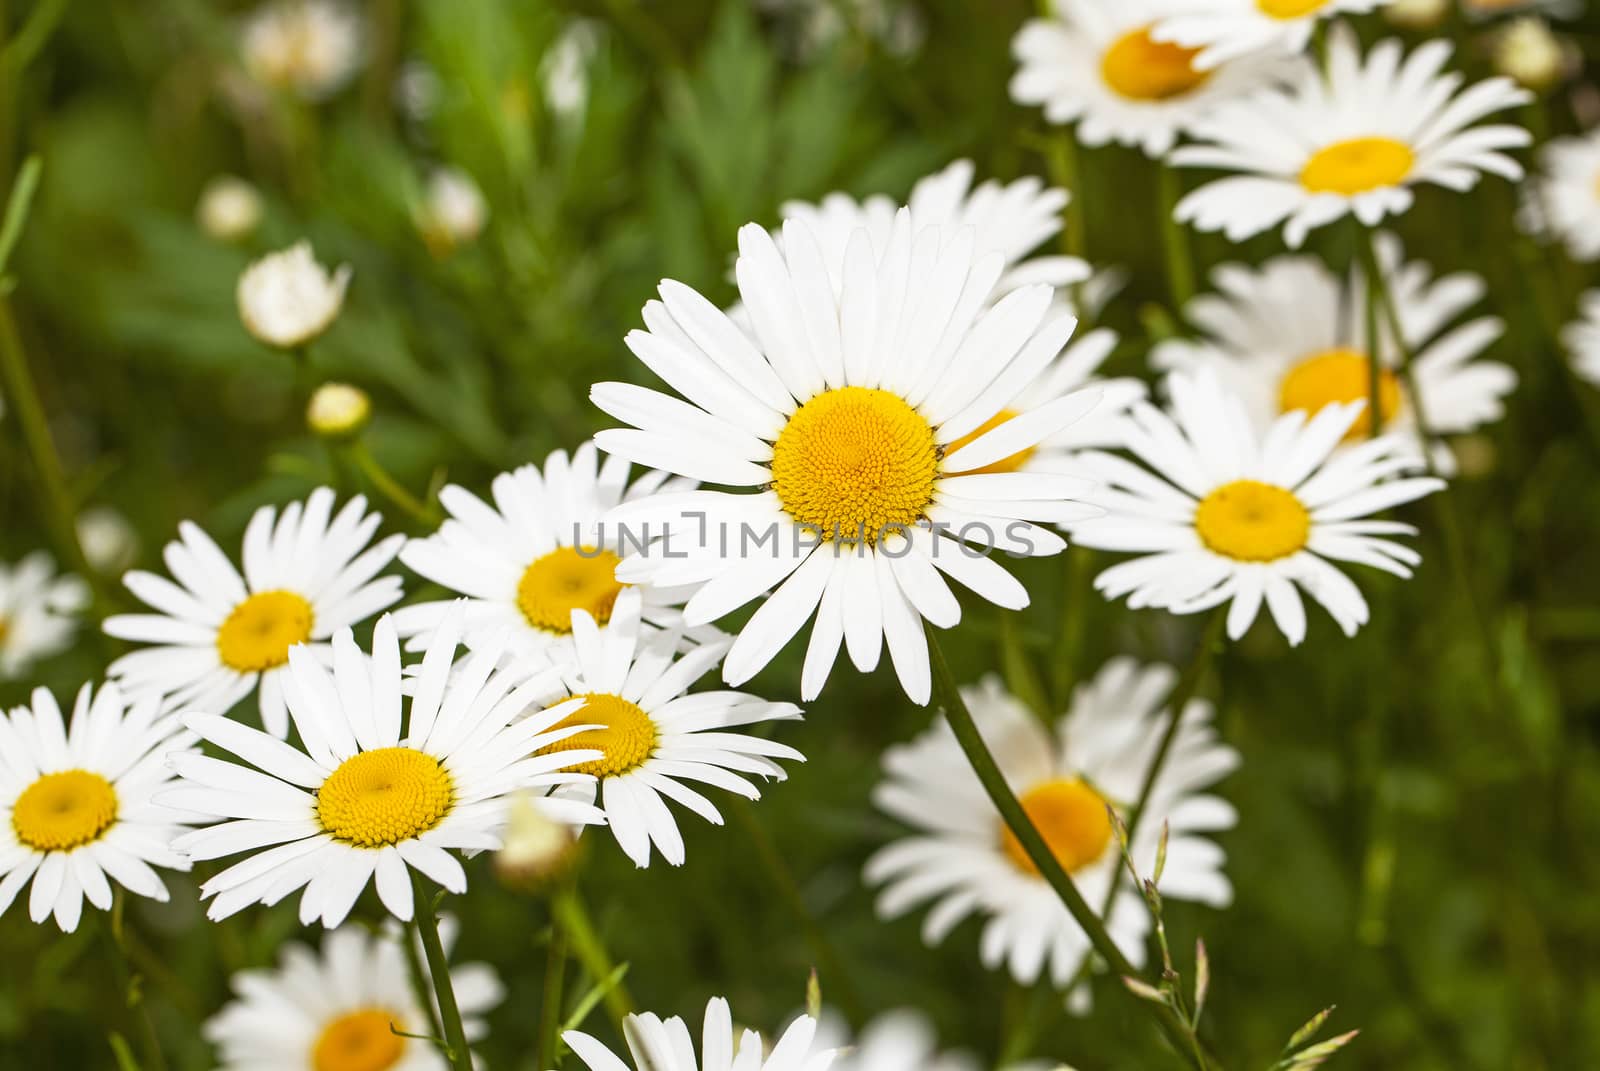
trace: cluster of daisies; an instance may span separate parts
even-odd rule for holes
[[[798,697],[815,700],[844,657],[863,674],[886,662],[913,703],[932,696],[931,634],[957,625],[974,600],[1018,611],[1030,596],[1002,559],[1055,555],[1071,541],[1120,555],[1095,581],[1107,598],[1179,614],[1216,611],[1236,640],[1265,612],[1290,645],[1308,635],[1307,598],[1350,635],[1371,613],[1349,566],[1409,576],[1420,560],[1394,510],[1439,490],[1459,465],[1446,439],[1499,419],[1515,374],[1483,356],[1503,324],[1473,313],[1484,283],[1410,259],[1396,238],[1374,233],[1370,268],[1340,272],[1298,252],[1214,271],[1214,289],[1180,311],[1195,331],[1148,354],[1158,385],[1101,371],[1120,341],[1109,328],[1080,331],[1115,275],[1040,249],[1058,234],[1069,193],[1033,179],[980,182],[964,160],[918,182],[906,202],[842,195],[783,206],[781,226],[741,228],[730,308],[669,279],[624,342],[662,387],[600,382],[590,397],[617,424],[573,450],[437,497],[446,518],[426,537],[380,536],[381,516],[327,488],[251,517],[236,557],[190,521],[163,550],[164,572],[128,571],[124,585],[149,611],[107,617],[104,632],[136,646],[78,694],[69,718],[43,689],[0,722],[0,912],[27,888],[29,916],[71,930],[114,891],[165,899],[162,871],[218,862],[200,888],[212,920],[297,896],[300,922],[330,929],[318,952],[292,944],[277,968],[236,977],[237,998],[206,1027],[228,1067],[433,1068],[436,1007],[406,982],[407,933],[359,930],[346,921],[367,889],[395,920],[410,921],[431,886],[466,891],[464,858],[499,848],[517,807],[571,832],[601,826],[634,864],[686,862],[680,811],[720,825],[717,792],[752,799],[804,756],[776,736],[801,708],[740,690],[792,643],[802,650]],[[1020,31],[1013,93],[1090,145],[1119,140],[1171,165],[1228,171],[1175,205],[1177,220],[1239,240],[1281,225],[1289,246],[1347,214],[1367,228],[1406,211],[1419,184],[1466,190],[1485,172],[1516,179],[1521,128],[1479,122],[1525,98],[1502,78],[1463,88],[1445,44],[1360,46],[1345,24],[1333,24],[1315,61],[1304,52],[1319,19],[1372,9],[1374,0],[1065,0]],[[1240,763],[1199,698],[1173,709],[1174,670],[1115,657],[1079,686],[1066,713],[1045,722],[991,677],[962,692],[982,737],[1042,838],[1133,964],[1143,964],[1151,920],[1137,891],[1117,880],[1122,856],[1112,816],[1139,816],[1126,851],[1146,873],[1164,851],[1163,895],[1225,907],[1233,896],[1216,836],[1238,817],[1211,789]],[[929,944],[979,915],[981,961],[1027,985],[1044,978],[1085,1008],[1091,945],[990,801],[947,722],[887,751],[873,803],[910,830],[865,865],[885,918],[921,909]],[[911,1014],[876,1024],[853,1050],[810,1015],[798,1017],[769,1051],[716,1000],[707,1008],[699,1057],[683,1020],[634,1016],[626,1036],[635,1066],[663,1071],[963,1068]],[[265,343],[299,349],[337,317],[351,276],[323,269],[304,244],[253,265],[238,288],[245,324]],[[0,674],[12,676],[69,642],[83,587],[33,557],[0,573]],[[1596,254],[1574,186],[1595,200],[1600,151],[1552,145],[1541,221],[1581,253]],[[272,66],[270,42],[339,12],[310,2],[251,25],[260,78],[286,84],[305,74]],[[459,967],[456,994],[474,1036],[501,988],[487,967]],[[565,1043],[593,1071],[628,1066],[594,1037],[572,1031]],[[397,563],[448,596],[408,603]],[[326,420],[358,423],[360,397],[325,397]],[[1572,343],[1600,354],[1600,297]],[[338,66],[312,49],[297,62]]]

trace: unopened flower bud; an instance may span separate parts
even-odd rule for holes
[[[203,189],[196,210],[197,219],[203,231],[211,237],[220,241],[236,241],[249,236],[259,226],[263,213],[262,197],[254,186],[242,179],[229,175],[214,177]]]
[[[329,439],[342,440],[355,438],[366,427],[371,415],[371,401],[366,392],[357,387],[342,383],[330,382],[322,385],[313,393],[307,407],[306,417],[309,428],[317,435]]]
[[[418,227],[431,250],[441,255],[457,246],[474,240],[483,229],[489,210],[482,193],[472,177],[459,169],[441,168],[430,175],[423,204],[417,210]]]
[[[1392,0],[1384,9],[1385,18],[1394,25],[1413,30],[1426,30],[1436,28],[1444,21],[1450,10],[1450,0]]]
[[[343,266],[331,274],[315,259],[309,242],[301,241],[289,249],[271,254],[250,265],[238,280],[236,296],[239,313],[247,330],[260,341],[279,348],[290,349],[306,344],[325,331],[341,311],[351,268]]]
[[[519,793],[510,802],[502,848],[493,856],[493,868],[500,881],[508,887],[525,891],[536,891],[563,877],[576,860],[578,845],[576,834],[570,827],[551,818],[539,809],[528,793]]]
[[[1544,20],[1532,16],[1514,19],[1499,34],[1494,51],[1494,66],[1497,71],[1536,92],[1549,90],[1561,81],[1566,69],[1566,55],[1561,43]]]

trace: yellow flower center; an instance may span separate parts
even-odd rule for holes
[[[940,458],[931,426],[915,409],[897,395],[877,388],[845,387],[821,393],[796,410],[776,439],[772,463],[773,488],[783,508],[803,525],[821,532],[825,538],[872,543],[887,531],[916,524],[931,501]]]
[[[585,610],[601,626],[609,621],[615,601],[624,586],[615,579],[615,570],[621,559],[611,551],[589,547],[560,547],[535,560],[524,573],[517,587],[517,605],[532,627],[567,634],[571,629],[571,612],[576,609]]]
[[[393,1032],[391,1025],[404,1028],[398,1017],[382,1009],[372,1008],[349,1012],[330,1022],[321,1033],[313,1047],[312,1060],[314,1071],[386,1071],[399,1063],[404,1053],[407,1039]]]
[[[1034,455],[1034,447],[1026,447],[1021,451],[981,467],[962,471],[959,475],[1017,472]],[[976,429],[954,441],[945,450],[951,454],[1018,415],[1016,411],[1006,408],[988,420]]]
[[[218,631],[216,643],[222,662],[241,672],[260,672],[287,664],[289,647],[309,639],[313,625],[313,611],[308,601],[296,593],[285,590],[272,590],[251,595],[233,609]]]
[[[1198,505],[1194,519],[1195,528],[1202,542],[1217,554],[1241,561],[1268,562],[1294,554],[1305,546],[1310,532],[1310,514],[1292,493],[1280,487],[1246,479],[1225,484],[1208,494]]]
[[[1103,855],[1112,837],[1112,827],[1104,798],[1078,778],[1061,778],[1042,783],[1025,793],[1020,800],[1026,813],[1064,870],[1071,874],[1096,861]],[[1038,869],[1009,828],[1002,828],[1002,849],[1009,860],[1023,872],[1038,875]]]
[[[39,852],[69,851],[96,841],[113,825],[118,815],[119,803],[114,787],[101,775],[80,769],[43,774],[23,791],[14,805],[11,818],[14,832],[19,842]]]
[[[1269,17],[1280,20],[1293,20],[1313,14],[1325,7],[1329,0],[1256,0],[1257,9]]]
[[[639,706],[617,695],[600,693],[586,693],[579,697],[585,701],[583,706],[560,722],[556,727],[591,724],[601,727],[582,731],[541,749],[542,754],[576,750],[598,749],[603,753],[601,758],[572,766],[570,770],[602,778],[624,774],[642,765],[654,751],[657,740],[656,724]]]
[[[455,799],[451,777],[435,757],[407,747],[390,747],[357,753],[344,761],[324,782],[317,795],[317,814],[322,827],[336,839],[363,848],[379,848],[414,838],[436,826],[451,810]]]
[[[1186,94],[1202,85],[1209,78],[1209,72],[1194,69],[1193,61],[1200,49],[1152,40],[1148,26],[1125,34],[1112,43],[1103,55],[1101,63],[1102,78],[1111,89],[1122,97],[1138,101],[1163,101]]]
[[[1297,363],[1283,378],[1279,387],[1279,409],[1285,413],[1298,410],[1313,415],[1328,405],[1362,400],[1369,403],[1346,434],[1345,441],[1366,437],[1371,431],[1371,368],[1366,354],[1347,348],[1335,348],[1313,354]],[[1402,392],[1398,378],[1389,369],[1380,369],[1378,379],[1378,405],[1383,424],[1387,425],[1398,411],[1402,400]]]
[[[1348,196],[1383,187],[1397,185],[1409,175],[1415,161],[1414,152],[1405,144],[1389,137],[1362,137],[1335,142],[1315,152],[1302,168],[1299,178],[1302,186],[1311,193],[1331,192]]]

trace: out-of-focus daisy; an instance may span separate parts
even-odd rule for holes
[[[1369,402],[1347,432],[1347,444],[1370,436],[1371,373],[1365,338],[1367,287],[1360,267],[1353,268],[1347,287],[1315,257],[1283,255],[1255,269],[1235,264],[1220,266],[1212,275],[1220,294],[1197,297],[1186,306],[1185,317],[1204,334],[1200,341],[1172,340],[1157,346],[1151,362],[1163,370],[1210,367],[1242,398],[1258,430],[1264,433],[1280,413],[1303,409],[1310,416],[1331,403]],[[1426,263],[1405,261],[1399,240],[1379,234],[1376,254],[1409,346],[1415,356],[1411,369],[1431,432],[1442,435],[1460,434],[1503,417],[1503,397],[1517,385],[1516,372],[1502,363],[1474,359],[1503,332],[1503,322],[1490,315],[1444,330],[1486,293],[1483,279],[1466,272],[1434,280]],[[1378,340],[1381,428],[1418,439],[1416,408],[1396,369],[1401,351],[1380,311]],[[1438,461],[1449,463],[1450,449],[1438,443]]]
[[[163,556],[175,582],[148,572],[130,571],[123,578],[128,590],[158,613],[114,615],[103,623],[109,635],[155,645],[118,658],[107,671],[135,698],[164,695],[171,706],[188,706],[223,713],[259,687],[258,703],[264,726],[278,738],[288,735],[282,680],[292,646],[303,645],[325,662],[332,655],[327,640],[341,629],[367,619],[400,599],[402,591],[399,577],[376,575],[392,561],[404,540],[398,534],[368,546],[382,516],[366,512],[366,499],[356,495],[330,520],[335,497],[329,488],[318,488],[305,502],[257,509],[244,533],[242,577],[214,541],[192,521],[179,524],[180,539],[166,545]]]
[[[829,1071],[980,1071],[980,1062],[965,1052],[939,1050],[937,1035],[928,1017],[917,1009],[902,1008],[880,1014],[870,1021],[853,1039],[847,1024],[836,1014],[824,1011],[815,1041],[818,1047],[837,1049],[838,1055]],[[1062,1066],[1058,1061],[1035,1060],[1005,1065],[1003,1071],[1059,1071]]]
[[[492,483],[493,505],[454,484],[441,490],[439,500],[450,516],[432,536],[407,543],[399,558],[421,576],[466,597],[465,635],[469,646],[509,633],[513,653],[556,661],[570,660],[573,610],[582,610],[602,626],[610,620],[616,599],[626,586],[615,577],[624,553],[638,546],[643,534],[604,522],[608,511],[622,503],[689,491],[695,483],[649,469],[630,483],[628,461],[611,456],[601,465],[594,443],[586,441],[571,454],[555,450],[541,468],[533,463],[496,477]],[[439,621],[459,599],[409,605],[396,613],[396,625],[412,650],[422,649]],[[674,627],[682,618],[677,609],[689,592],[664,588],[645,588],[643,621],[655,627]],[[713,639],[720,635],[715,629],[696,630],[695,639]]]
[[[18,678],[26,674],[36,662],[65,650],[79,626],[78,616],[89,603],[89,589],[83,580],[70,574],[56,575],[50,556],[45,551],[34,551],[13,565],[0,562],[0,680]]]
[[[1513,20],[1495,35],[1493,55],[1494,69],[1536,93],[1547,92],[1565,79],[1581,62],[1581,58],[1558,38],[1544,19],[1534,16],[1523,16]]]
[[[1600,129],[1581,136],[1554,138],[1539,149],[1540,174],[1534,177],[1525,192],[1520,220],[1525,230],[1547,234],[1561,241],[1573,259],[1586,262],[1600,259]]]
[[[1462,0],[1461,9],[1471,19],[1477,21],[1493,19],[1504,16],[1538,12],[1553,18],[1571,18],[1583,11],[1582,0]]]
[[[595,726],[547,747],[549,754],[572,749],[598,749],[600,756],[572,768],[597,778],[557,789],[557,795],[590,803],[598,797],[609,827],[622,851],[640,867],[648,866],[653,846],[672,865],[681,865],[686,857],[683,840],[667,801],[675,802],[718,825],[723,818],[711,802],[683,782],[690,781],[726,789],[753,800],[761,793],[742,773],[783,781],[787,774],[776,760],[804,761],[802,754],[787,745],[728,730],[765,721],[799,719],[800,711],[794,704],[769,702],[744,692],[716,691],[686,694],[689,687],[719,662],[732,640],[700,644],[674,662],[679,637],[672,631],[640,636],[641,592],[631,587],[618,596],[610,626],[603,633],[586,611],[573,610],[572,626],[577,666],[567,674],[567,690],[580,703],[561,725]]]
[[[873,791],[874,804],[918,832],[878,851],[866,864],[865,877],[881,887],[879,914],[893,918],[931,901],[922,931],[926,943],[938,944],[965,918],[975,913],[986,918],[980,948],[985,966],[1004,967],[1024,986],[1046,975],[1057,988],[1071,984],[1090,954],[1090,942],[1005,825],[967,761],[943,718],[911,743],[890,748],[884,756],[885,780]],[[1076,690],[1070,711],[1049,728],[992,677],[962,693],[979,730],[1029,817],[1091,906],[1102,907],[1122,862],[1107,806],[1124,815],[1134,805],[1171,713],[1164,706],[1178,676],[1169,668],[1118,657]],[[1223,851],[1205,835],[1232,827],[1237,817],[1231,805],[1202,791],[1238,766],[1238,754],[1216,738],[1210,704],[1194,698],[1188,705],[1129,848],[1142,874],[1152,872],[1164,821],[1171,828],[1162,895],[1225,907],[1232,899],[1232,886],[1222,871]],[[1105,920],[1109,934],[1132,963],[1142,965],[1150,920],[1138,891],[1124,881]]]
[[[759,1033],[746,1029],[736,1038],[728,1002],[719,996],[708,1003],[701,1033],[701,1050],[698,1060],[689,1028],[679,1016],[662,1021],[654,1012],[627,1016],[623,1029],[633,1071],[797,1071],[828,1071],[836,1056],[834,1051],[820,1048],[815,1039],[818,1023],[808,1016],[798,1017],[768,1051]],[[630,1065],[593,1036],[576,1030],[563,1033],[565,1043],[590,1071],[630,1071]]]
[[[589,69],[600,46],[603,24],[591,19],[576,18],[567,23],[543,57],[541,70],[546,102],[551,111],[560,116],[576,116],[584,110],[589,96]]]
[[[458,246],[475,240],[482,231],[488,216],[488,207],[481,190],[472,176],[458,168],[440,168],[430,173],[421,203],[417,208],[416,219],[419,230],[431,250],[441,255]]]
[[[274,0],[255,11],[243,26],[241,52],[246,70],[259,81],[309,99],[322,99],[341,88],[356,70],[362,55],[362,27],[359,17],[348,4],[334,0]]]
[[[1025,605],[1026,590],[978,547],[1025,555],[1056,554],[1065,542],[1039,525],[1087,515],[1072,498],[1084,488],[1072,477],[1036,472],[978,472],[1047,441],[1093,408],[1099,394],[1091,389],[1060,397],[954,447],[1014,404],[1059,354],[1076,323],[1070,315],[1051,316],[1052,287],[1026,285],[985,307],[1006,263],[1001,253],[978,254],[972,228],[914,228],[904,208],[881,247],[864,228],[854,233],[836,279],[809,228],[795,220],[783,225],[783,249],[758,225],[742,228],[736,275],[754,333],[749,336],[697,292],[669,280],[643,312],[647,328],[626,339],[636,355],[690,402],[648,388],[603,382],[591,392],[596,405],[634,427],[601,432],[596,441],[608,452],[744,491],[684,493],[615,512],[635,525],[652,516],[677,526],[672,541],[622,563],[620,578],[657,584],[702,584],[684,608],[687,623],[707,624],[775,589],[743,628],[724,664],[724,680],[738,685],[764,666],[814,616],[801,691],[808,700],[821,689],[843,641],[860,671],[874,669],[885,644],[907,695],[925,704],[932,683],[922,619],[949,628],[961,611],[941,572],[1005,607]]]
[[[128,568],[137,558],[140,546],[139,536],[124,514],[109,506],[100,505],[81,510],[77,518],[76,530],[82,552],[90,567],[98,572],[116,574]]]
[[[1561,338],[1568,351],[1575,371],[1587,381],[1600,387],[1600,290],[1589,290],[1582,296],[1580,306],[1580,318],[1563,329]]]
[[[193,742],[175,716],[159,714],[155,699],[127,706],[116,684],[105,684],[96,691],[86,684],[78,692],[68,727],[53,696],[43,688],[33,690],[31,705],[0,714],[0,914],[6,910],[30,879],[29,916],[37,924],[53,914],[59,929],[71,933],[79,923],[84,898],[101,911],[112,908],[111,880],[137,895],[165,901],[169,894],[153,867],[187,871],[189,863],[168,845],[189,817],[152,802],[152,795],[172,779],[167,757]]]
[[[402,719],[400,650],[388,616],[376,624],[370,658],[358,649],[348,628],[334,637],[332,673],[303,646],[292,649],[283,688],[302,748],[211,713],[186,713],[184,723],[205,740],[250,765],[195,754],[173,758],[183,783],[162,794],[166,802],[222,821],[178,838],[175,847],[197,861],[251,853],[201,887],[212,919],[226,918],[252,903],[274,904],[301,888],[300,922],[338,926],[369,882],[394,917],[409,921],[413,912],[411,868],[453,892],[465,891],[466,874],[450,850],[473,852],[499,848],[509,795],[586,779],[564,769],[601,756],[590,750],[540,752],[583,727],[557,728],[579,704],[565,703],[523,718],[533,701],[553,687],[551,677],[495,668],[505,649],[489,644],[454,668],[458,620],[442,622],[427,650],[410,696],[409,717]],[[538,804],[554,817],[576,823],[599,819],[592,806],[569,800],[542,799]]]
[[[445,1071],[448,1062],[431,1041],[403,1035],[431,1035],[433,1014],[418,1004],[401,941],[411,938],[398,932],[373,933],[353,923],[326,934],[319,952],[295,941],[281,947],[278,967],[239,971],[230,981],[236,997],[203,1025],[202,1033],[219,1051],[219,1071]],[[483,1016],[502,1001],[505,990],[492,967],[474,962],[450,969],[451,982],[468,1040],[475,1041],[488,1034]],[[447,951],[454,942],[456,923],[448,916],[440,920],[441,940]]]
[[[1317,20],[1345,14],[1363,14],[1376,8],[1384,0],[1200,0],[1197,8],[1162,19],[1151,33],[1154,39],[1200,50],[1193,60],[1198,69],[1209,69],[1222,62],[1260,50],[1300,53],[1308,47]]]
[[[1354,32],[1341,23],[1328,33],[1327,76],[1311,70],[1291,88],[1270,90],[1223,106],[1194,124],[1191,133],[1201,143],[1178,148],[1170,158],[1176,165],[1222,169],[1235,173],[1208,183],[1186,196],[1175,209],[1178,220],[1240,241],[1282,223],[1287,244],[1298,248],[1309,231],[1351,214],[1368,227],[1411,208],[1414,186],[1427,183],[1463,192],[1475,185],[1483,171],[1519,180],[1522,166],[1502,150],[1524,147],[1532,140],[1527,130],[1510,124],[1474,126],[1482,117],[1532,100],[1531,94],[1504,78],[1490,78],[1459,92],[1463,76],[1443,70],[1452,46],[1443,39],[1431,40],[1405,56],[1397,39],[1383,40],[1363,58]]]
[[[203,189],[196,208],[197,221],[208,236],[223,241],[237,241],[253,233],[260,223],[263,215],[263,203],[260,193],[253,184],[233,175],[220,175],[209,181]]]
[[[1256,52],[1206,69],[1196,64],[1201,50],[1155,39],[1151,34],[1170,17],[1196,9],[1194,0],[1125,0],[1111,5],[1099,0],[1056,0],[1054,16],[1029,20],[1014,40],[1013,51],[1021,66],[1009,85],[1012,98],[1023,105],[1043,105],[1046,121],[1058,124],[1076,123],[1076,139],[1094,147],[1111,142],[1138,147],[1149,157],[1163,157],[1183,134],[1225,102],[1286,78],[1304,66],[1299,58],[1276,52]]]
[[[1385,536],[1416,533],[1410,525],[1369,516],[1443,488],[1439,479],[1405,475],[1422,468],[1421,458],[1405,438],[1386,434],[1334,452],[1360,417],[1366,402],[1330,403],[1311,416],[1298,408],[1277,418],[1264,433],[1257,433],[1245,404],[1207,370],[1196,374],[1174,373],[1166,379],[1171,414],[1142,403],[1133,410],[1127,446],[1147,468],[1109,454],[1084,453],[1079,460],[1106,483],[1094,499],[1108,514],[1072,526],[1078,544],[1139,555],[1100,573],[1095,585],[1111,600],[1127,595],[1129,607],[1192,613],[1230,602],[1226,631],[1235,640],[1246,632],[1264,602],[1291,645],[1304,639],[1307,620],[1298,587],[1322,604],[1348,636],[1368,619],[1368,606],[1355,585],[1329,560],[1367,564],[1406,578],[1421,556]]]
[[[1402,28],[1418,31],[1436,28],[1443,23],[1453,8],[1453,0],[1388,0],[1383,9],[1384,16],[1391,23]]]
[[[305,346],[328,329],[341,311],[352,269],[347,264],[330,273],[315,258],[309,241],[302,241],[285,250],[272,253],[251,264],[239,278],[236,289],[236,304],[243,324],[252,336],[264,343],[284,350]]]

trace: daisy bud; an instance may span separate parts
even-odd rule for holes
[[[1441,24],[1450,10],[1449,0],[1393,0],[1383,11],[1389,22],[1402,28],[1414,30],[1425,30],[1435,28]]]
[[[341,309],[351,270],[347,265],[330,274],[315,258],[309,242],[303,240],[288,249],[271,254],[251,264],[238,280],[236,296],[240,316],[247,330],[260,341],[279,348],[290,349],[309,343],[329,327]]]
[[[361,28],[359,18],[347,5],[326,0],[280,0],[260,8],[246,23],[241,38],[241,52],[246,70],[261,83],[311,99],[325,98],[345,84],[359,65],[361,46]]]
[[[575,859],[578,842],[572,828],[550,818],[538,809],[524,792],[510,801],[502,848],[493,856],[493,869],[502,884],[510,888],[531,892],[540,890],[567,872]]]
[[[371,402],[366,392],[357,387],[342,383],[330,382],[322,385],[314,392],[307,406],[306,418],[309,428],[318,436],[334,440],[354,439],[366,427],[371,415]]]
[[[1543,92],[1552,88],[1562,80],[1567,66],[1565,50],[1546,22],[1538,17],[1521,17],[1510,22],[1498,36],[1494,50],[1494,66],[1497,71],[1536,92]]]
[[[77,519],[77,535],[84,557],[95,571],[116,576],[131,567],[138,555],[139,539],[132,526],[124,516],[110,507],[96,506],[81,512]]]
[[[444,168],[435,171],[429,179],[424,202],[417,212],[417,224],[427,245],[438,256],[457,246],[474,240],[483,229],[488,211],[483,195],[472,177],[459,169]]]
[[[229,175],[214,177],[203,189],[196,210],[197,221],[204,232],[214,239],[228,242],[240,240],[254,232],[262,219],[263,209],[261,196],[254,186],[242,179]]]

